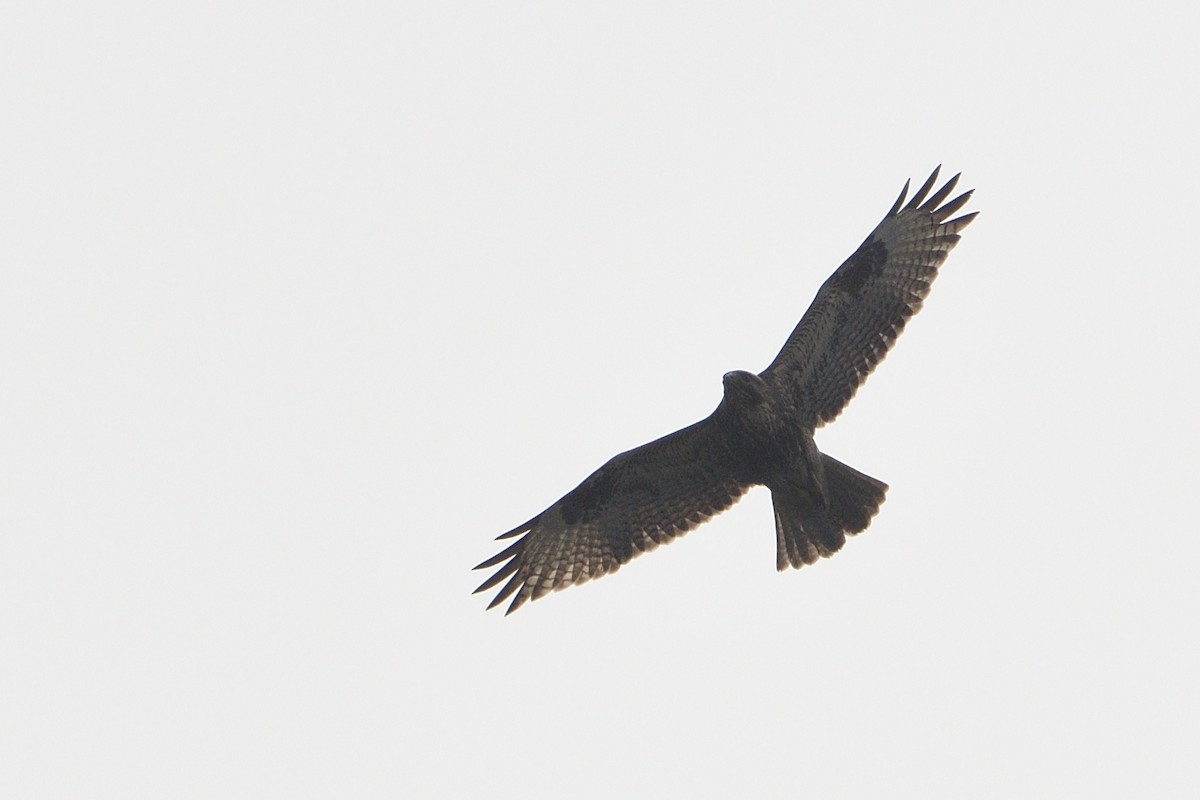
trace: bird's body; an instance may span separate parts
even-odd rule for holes
[[[771,489],[775,513],[778,569],[800,567],[839,551],[847,535],[864,531],[881,505],[888,486],[818,451],[813,432],[836,417],[920,306],[941,263],[975,213],[948,220],[971,197],[969,191],[942,206],[957,181],[957,175],[926,200],[938,174],[937,169],[903,209],[908,185],[880,224],[849,259],[828,279],[772,364],[760,374],[734,370],[723,377],[724,397],[709,418],[613,458],[543,513],[498,538],[522,537],[477,568],[500,567],[475,591],[484,591],[508,579],[488,608],[515,594],[507,613],[548,592],[613,572],[634,556],[675,538],[729,507],[755,484]]]
[[[748,483],[769,485],[787,475],[814,476],[819,468],[818,455],[811,427],[806,427],[788,398],[757,375],[743,371],[733,371],[723,376],[724,396],[714,415],[730,435],[731,447],[744,464],[741,475]]]

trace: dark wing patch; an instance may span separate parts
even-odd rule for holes
[[[640,553],[652,550],[689,531],[734,504],[750,486],[738,479],[717,423],[710,418],[615,457],[543,513],[497,538],[522,537],[498,554],[477,566],[476,570],[500,566],[475,592],[487,591],[508,579],[488,607],[492,608],[515,594],[506,613],[511,613],[530,599],[611,573]]]
[[[941,168],[937,168],[906,205],[908,182],[888,214],[849,259],[828,279],[774,361],[760,374],[763,379],[787,391],[807,424],[815,428],[834,420],[877,364],[882,361],[911,316],[919,310],[942,263],[976,213],[948,219],[969,201],[971,190],[942,205],[960,178],[956,175],[929,197]]]
[[[882,241],[868,241],[862,245],[856,253],[845,263],[844,268],[838,271],[836,285],[845,292],[859,292],[872,279],[878,277],[887,262],[887,249]]]

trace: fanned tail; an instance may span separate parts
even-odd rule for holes
[[[859,472],[827,455],[821,454],[826,503],[803,489],[777,487],[772,490],[777,536],[777,569],[798,568],[834,554],[844,546],[846,535],[856,534],[866,529],[883,502],[888,486],[883,482]]]

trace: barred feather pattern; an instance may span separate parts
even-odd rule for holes
[[[726,374],[726,398],[710,418],[614,457],[546,511],[497,538],[516,540],[475,569],[496,569],[475,591],[498,589],[489,609],[511,598],[506,614],[548,593],[614,572],[631,559],[678,537],[734,504],[754,484],[771,487],[776,506],[778,566],[800,566],[839,550],[846,536],[865,529],[883,500],[886,484],[825,457],[825,475],[811,473],[811,459],[789,460],[791,438],[800,442],[817,428],[835,419],[888,351],[927,296],[940,267],[976,213],[951,218],[970,200],[970,190],[946,202],[960,177],[956,175],[935,192],[940,166],[906,203],[908,182],[887,214],[855,252],[827,280],[773,362],[757,378],[738,372]],[[813,504],[811,494],[788,495],[789,488],[814,486],[814,481],[824,482],[823,493],[831,505]],[[830,471],[857,479],[837,481]]]
[[[487,591],[508,579],[487,607],[491,608],[514,596],[506,614],[549,593],[617,571],[624,563],[688,532],[735,503],[751,486],[736,477],[736,462],[709,418],[648,444],[616,456],[543,513],[497,538],[522,537],[475,569],[499,567],[475,592]]]
[[[825,283],[773,362],[760,374],[763,379],[790,393],[795,407],[802,410],[811,429],[829,423],[839,415],[874,368],[882,361],[911,317],[919,311],[941,266],[977,213],[949,218],[966,204],[973,192],[968,191],[943,204],[960,179],[957,174],[930,196],[940,171],[938,166],[906,205],[908,182],[886,216],[859,247]]]

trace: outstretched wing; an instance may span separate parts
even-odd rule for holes
[[[502,566],[475,590],[485,591],[508,579],[487,608],[492,608],[516,593],[506,613],[511,613],[529,600],[615,571],[632,558],[689,531],[735,503],[750,486],[738,479],[718,421],[709,418],[613,458],[552,506],[528,522],[496,538],[523,537],[475,569]]]
[[[908,182],[890,211],[852,256],[842,264],[826,282],[774,361],[760,377],[788,392],[810,426],[815,428],[834,420],[877,364],[882,360],[908,321],[920,308],[941,265],[960,238],[960,232],[976,217],[975,212],[949,220],[971,197],[971,190],[942,205],[958,181],[957,174],[926,200],[939,175],[940,165],[905,206]]]

